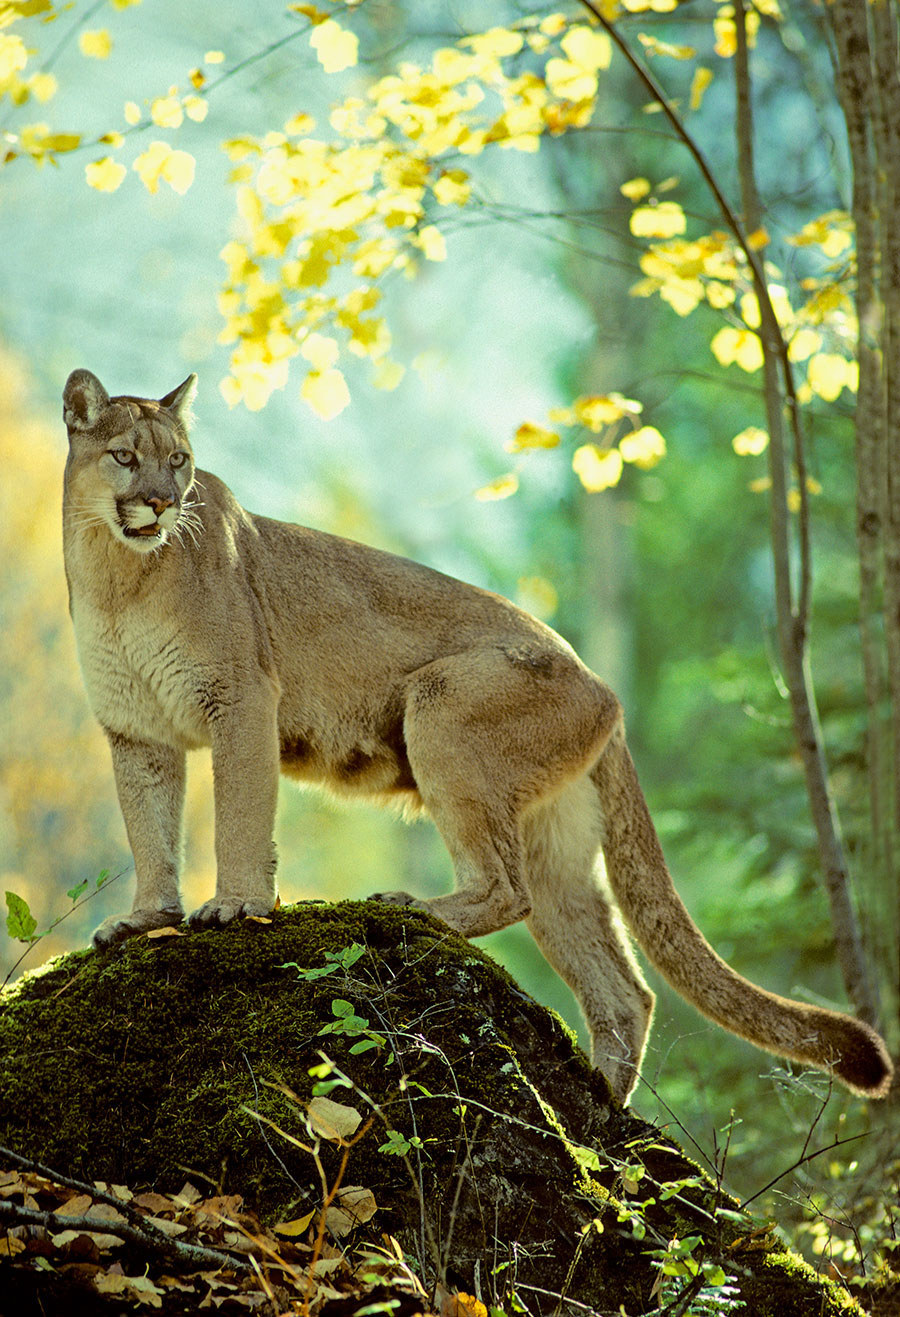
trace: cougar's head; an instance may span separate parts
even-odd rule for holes
[[[84,369],[75,371],[68,377],[63,396],[65,421],[69,436],[70,450],[66,473],[67,511],[76,526],[107,526],[115,538],[136,552],[145,554],[161,547],[172,532],[190,526],[192,518],[190,494],[194,477],[194,461],[186,430],[190,406],[197,385],[194,374],[159,401],[123,396],[110,398],[98,378]]]

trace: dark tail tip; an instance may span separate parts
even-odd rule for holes
[[[835,1073],[853,1092],[873,1098],[885,1098],[891,1087],[894,1068],[886,1047],[882,1039],[875,1030],[860,1021],[848,1018],[839,1045],[840,1055],[833,1067]]]

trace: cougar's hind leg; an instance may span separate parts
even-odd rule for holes
[[[489,933],[527,916],[529,909],[521,831],[522,813],[538,800],[551,797],[595,762],[619,716],[619,706],[612,693],[561,645],[536,634],[536,639],[469,650],[438,661],[414,673],[407,690],[404,730],[408,758],[421,798],[452,855],[458,887],[453,894],[415,903],[470,937]],[[386,898],[411,903],[404,892]]]
[[[525,815],[522,831],[526,878],[531,904],[527,925],[549,963],[571,987],[585,1017],[590,1034],[592,1063],[606,1075],[616,1099],[625,1103],[637,1081],[655,1000],[641,973],[618,914],[607,891],[600,849],[600,822],[596,792],[588,778],[570,784],[554,801],[539,805]]]

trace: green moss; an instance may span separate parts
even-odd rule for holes
[[[650,1308],[656,1272],[627,1220],[620,1223],[622,1162],[643,1161],[648,1175],[627,1206],[648,1225],[648,1242],[703,1232],[731,1274],[736,1225],[711,1228],[717,1189],[658,1131],[618,1108],[560,1020],[531,1001],[485,954],[420,912],[367,902],[293,907],[264,922],[246,921],[215,931],[162,939],[139,938],[107,952],[67,955],[4,993],[0,1013],[0,1142],[70,1175],[177,1191],[186,1180],[243,1195],[268,1221],[311,1209],[322,1199],[315,1160],[278,1132],[308,1143],[303,1106],[312,1093],[311,1069],[325,1053],[353,1082],[331,1096],[376,1116],[373,1127],[352,1149],[345,1182],[371,1188],[380,1207],[372,1228],[399,1236],[410,1256],[471,1288],[476,1267],[489,1293],[492,1269],[500,1263],[499,1280],[567,1292],[580,1302],[637,1313]],[[782,1317],[806,1317],[803,1295],[814,1294],[820,1315],[849,1311],[821,1285],[755,1253],[742,1268],[738,1283],[756,1304],[777,1275]],[[346,1000],[384,1045],[353,1053],[360,1036],[320,1031],[333,1021],[333,1001]],[[367,949],[351,968],[309,980],[286,964],[316,967],[355,942]],[[380,1150],[389,1127],[423,1142],[405,1160]],[[693,1179],[676,1200],[660,1201],[659,1180]],[[340,1153],[327,1143],[320,1152],[327,1177],[335,1176]],[[576,1146],[595,1149],[598,1164],[587,1168]],[[600,1217],[603,1231],[586,1227]]]

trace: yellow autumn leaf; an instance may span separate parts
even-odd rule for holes
[[[295,1238],[305,1233],[316,1214],[315,1209],[299,1218],[276,1223],[273,1228],[277,1234],[290,1238]]]
[[[318,372],[326,371],[335,365],[339,356],[339,347],[337,341],[333,338],[313,331],[303,342],[300,347],[300,352],[311,364],[314,370]]]
[[[446,261],[447,253],[446,243],[443,235],[435,225],[427,225],[418,232],[416,243],[422,251],[426,259],[435,262]]]
[[[312,28],[310,36],[310,44],[324,70],[328,73],[335,73],[356,65],[358,58],[358,39],[355,34],[343,28],[330,18]]]
[[[224,62],[225,56],[221,50],[208,50],[204,56],[204,63],[211,64],[218,64]]]
[[[58,82],[54,75],[47,73],[36,73],[27,80],[27,84],[31,93],[38,102],[45,103],[55,95],[58,89]]]
[[[181,104],[176,95],[170,94],[164,97],[157,97],[151,102],[150,117],[157,126],[169,129],[177,128],[182,124],[184,116]]]
[[[112,48],[112,38],[107,28],[82,32],[79,36],[78,43],[81,53],[88,58],[105,59],[110,55]]]
[[[612,46],[609,36],[604,32],[582,25],[576,25],[567,32],[560,42],[560,46],[569,60],[583,69],[594,71],[608,68],[611,62]]]
[[[132,101],[127,101],[124,106],[123,113],[125,119],[128,124],[134,126],[140,122],[142,117],[140,108],[136,102]]]
[[[751,492],[760,493],[768,491],[771,487],[771,477],[767,476],[763,476],[755,479],[748,483],[748,488]]]
[[[469,48],[476,55],[492,58],[503,58],[518,53],[522,48],[524,40],[522,34],[507,28],[497,27],[485,32],[464,39],[460,44]]]
[[[438,178],[432,186],[432,190],[437,201],[442,205],[456,204],[461,206],[467,202],[471,193],[471,185],[468,174],[461,170],[455,169],[446,171]]]
[[[693,58],[697,52],[693,47],[685,45],[675,45],[661,40],[647,33],[638,33],[638,39],[650,55],[657,55],[680,60],[685,60]]]
[[[727,326],[719,330],[712,340],[710,346],[714,355],[721,365],[737,364],[750,374],[763,366],[763,352],[759,336],[748,329],[739,329]]]
[[[657,428],[650,426],[644,426],[622,438],[619,444],[619,451],[623,460],[633,464],[644,470],[651,469],[665,456],[667,450],[664,438]]]
[[[620,192],[628,199],[635,202],[641,200],[651,192],[651,186],[648,180],[643,177],[638,177],[627,181],[620,186]]]
[[[676,202],[666,201],[655,205],[639,206],[632,213],[629,227],[633,236],[646,237],[669,238],[685,232],[686,218],[680,205]]]
[[[529,449],[550,449],[559,445],[560,438],[557,433],[530,422],[524,422],[517,429],[513,438],[505,446],[506,451],[513,453]]]
[[[474,497],[480,501],[495,501],[504,499],[516,493],[519,487],[518,477],[514,472],[510,472],[496,478],[484,486],[475,491]]]
[[[382,358],[375,367],[373,375],[373,385],[381,391],[392,391],[398,387],[405,375],[406,369],[404,365],[386,358]]]
[[[736,454],[742,456],[757,456],[762,454],[766,449],[769,443],[769,436],[766,430],[756,426],[748,426],[732,439],[732,446]]]
[[[705,93],[712,81],[714,76],[712,70],[704,66],[698,66],[695,70],[692,77],[689,95],[689,107],[693,112],[700,108]]]
[[[195,160],[189,153],[173,149],[165,142],[155,141],[133,162],[132,167],[138,174],[148,191],[154,194],[158,189],[160,180],[165,180],[178,194],[184,194],[193,183],[195,168]]]
[[[335,368],[322,371],[313,370],[308,374],[301,387],[301,396],[310,408],[325,421],[330,420],[337,416],[350,402],[349,390],[343,374]]]
[[[821,347],[822,341],[821,335],[815,330],[808,328],[801,328],[791,338],[788,347],[788,357],[793,362],[801,362],[807,359]]]
[[[86,165],[85,170],[86,180],[89,186],[99,191],[106,192],[112,192],[118,189],[126,176],[127,172],[126,167],[108,156]]]
[[[813,355],[809,360],[807,368],[807,381],[813,392],[825,401],[835,401],[845,387],[854,391],[858,375],[855,363],[838,354],[825,352]]]
[[[818,245],[829,259],[835,259],[846,251],[852,245],[853,221],[846,211],[832,210],[805,225],[798,233],[787,239],[791,244],[797,246]]]
[[[0,33],[0,84],[8,82],[19,72],[26,67],[28,59],[27,48],[19,35]]]
[[[572,405],[573,420],[578,422],[597,434],[604,426],[612,424],[628,415],[638,415],[642,409],[641,404],[618,393],[612,393],[607,395],[587,395],[578,397]]]
[[[180,150],[171,150],[162,167],[161,176],[176,192],[182,195],[189,189],[194,180],[196,163],[194,158],[190,153]]]
[[[618,449],[604,450],[592,443],[579,447],[573,455],[572,466],[583,486],[588,492],[598,492],[617,485],[621,477],[623,466],[623,458]]]
[[[208,114],[208,101],[203,97],[195,95],[189,95],[184,98],[183,105],[184,110],[188,118],[195,122],[201,122],[205,120]]]

